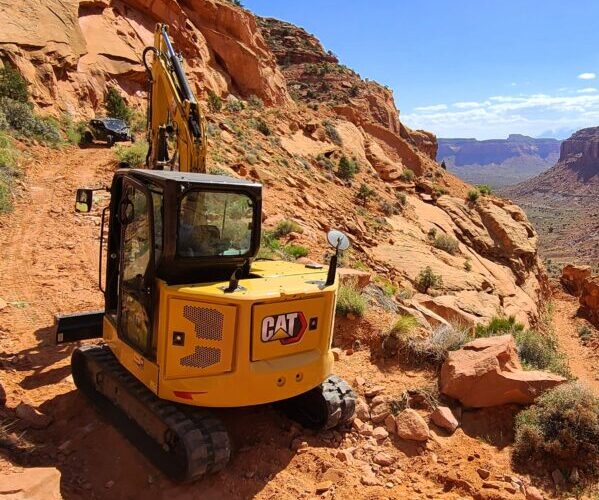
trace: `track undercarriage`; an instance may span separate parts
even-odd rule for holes
[[[206,474],[223,469],[229,461],[231,453],[231,442],[223,423],[207,409],[183,405],[160,399],[130,374],[118,361],[106,344],[78,347],[72,354],[72,368],[75,384],[95,405],[102,414],[158,468],[174,481],[191,482]],[[308,392],[276,404],[290,417],[306,427],[317,429],[330,429],[346,422],[353,416],[355,405],[355,395],[347,383],[335,376],[330,376],[321,384]]]

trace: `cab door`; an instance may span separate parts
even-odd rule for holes
[[[121,257],[119,279],[118,324],[118,336],[135,350],[150,360],[156,359],[152,340],[155,284],[154,275],[154,242],[152,199],[147,187],[130,178],[124,180],[123,192],[117,213],[121,223]]]

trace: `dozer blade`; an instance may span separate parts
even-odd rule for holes
[[[158,468],[174,481],[190,482],[200,478],[205,474],[217,471],[225,467],[229,460],[231,449],[229,437],[221,421],[206,410],[174,404],[160,399],[123,368],[107,346],[81,346],[73,352],[71,360],[73,376],[76,386],[93,402],[101,413]]]

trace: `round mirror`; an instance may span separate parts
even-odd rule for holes
[[[334,248],[343,251],[349,248],[350,244],[349,238],[342,232],[338,230],[330,230],[327,235],[327,239],[330,245]]]

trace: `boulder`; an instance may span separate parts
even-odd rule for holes
[[[60,485],[61,474],[56,468],[50,467],[43,468],[33,468],[25,469],[21,472],[8,473],[0,476],[0,498],[18,500],[22,499],[33,500],[61,500]]]
[[[449,407],[443,406],[438,406],[435,410],[431,415],[431,421],[436,425],[452,433],[456,430],[459,425],[459,423]]]
[[[583,282],[579,301],[583,312],[595,326],[599,327],[599,275],[588,279]]]
[[[427,441],[430,436],[430,430],[425,420],[419,413],[412,409],[405,409],[396,416],[396,420],[397,433],[402,439],[418,441]]]
[[[562,269],[561,283],[568,292],[579,297],[582,290],[583,283],[586,279],[591,277],[591,270],[590,266],[579,266],[568,264]]]
[[[530,404],[546,390],[565,382],[565,378],[554,374],[540,371],[523,371],[518,356],[515,342],[511,334],[494,337],[478,339],[464,345],[461,349],[451,352],[441,368],[440,389],[442,393],[460,401],[464,406],[477,408],[501,405],[511,403]]]
[[[371,274],[367,272],[349,268],[338,268],[338,273],[340,281],[342,284],[346,285],[351,282],[355,282],[357,287],[361,289],[365,288],[369,284],[371,280]]]

